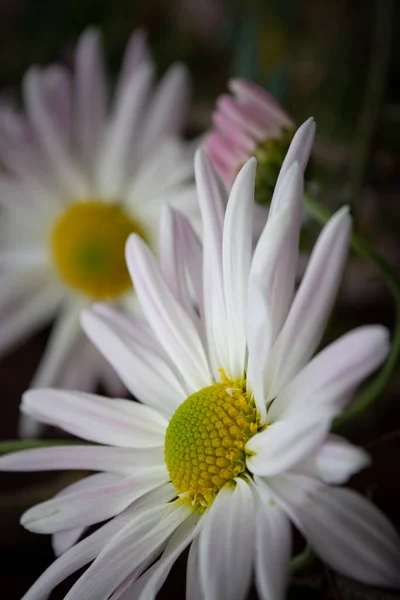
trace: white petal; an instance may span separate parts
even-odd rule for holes
[[[150,555],[152,555],[190,514],[190,509],[185,506],[179,506],[163,517],[161,509],[153,509],[130,522],[113,540],[109,546],[105,548],[91,566],[78,581],[66,596],[64,600],[99,600],[99,598],[107,598],[126,577],[140,567],[141,563]]]
[[[339,488],[332,488],[322,485],[316,486],[308,479],[292,476],[273,484],[276,492],[280,495],[291,512],[296,524],[316,552],[329,566],[350,577],[374,586],[398,586],[400,582],[400,540],[394,528],[383,514],[371,502],[350,490]]]
[[[280,188],[289,169],[290,169],[294,162],[298,163],[303,173],[304,173],[311,151],[314,139],[316,126],[313,118],[309,118],[296,132],[292,140],[291,144],[284,160],[278,177],[270,207],[270,214],[274,214],[275,210],[279,210],[279,205],[281,201],[280,194]]]
[[[199,536],[196,536],[190,547],[187,564],[186,589],[186,600],[205,600],[202,589],[200,577],[199,545]]]
[[[200,515],[193,512],[180,527],[176,531],[171,538],[159,560],[139,578],[135,584],[126,592],[126,596],[122,596],[121,600],[132,598],[136,598],[139,600],[154,600],[158,592],[165,581],[175,561],[189,544],[196,532],[196,528]]]
[[[269,376],[269,399],[273,399],[286,383],[296,375],[313,354],[320,341],[338,291],[344,268],[347,255],[351,231],[351,219],[348,213],[348,208],[344,207],[332,217],[321,233],[312,253],[308,266],[285,323],[276,342],[271,359],[271,366],[272,372]]]
[[[346,483],[350,477],[362,469],[368,466],[371,462],[369,454],[363,449],[350,444],[347,440],[336,435],[331,434],[324,443],[309,456],[295,466],[295,471],[319,479],[328,484],[336,484],[340,485]]]
[[[223,276],[227,329],[225,334],[227,339],[230,358],[228,371],[231,378],[239,378],[244,376],[246,348],[246,335],[245,331],[247,312],[248,281],[252,254],[252,212],[254,201],[254,191],[255,173],[257,162],[253,157],[243,167],[236,178],[231,191],[226,211],[224,223],[222,257],[223,255]]]
[[[199,542],[200,562],[200,576],[204,595],[207,600],[219,600],[224,597],[233,600],[246,599],[250,583],[253,558],[254,534],[254,502],[249,485],[241,479],[236,479],[236,486],[233,491],[228,486],[224,486],[219,492],[209,510],[203,516]]]
[[[43,71],[42,76],[42,80],[45,90],[47,105],[58,128],[59,132],[64,138],[67,146],[71,143],[71,127],[72,107],[71,84],[71,76],[67,71],[59,66],[50,66]]]
[[[89,28],[82,35],[79,40],[76,52],[75,63],[75,117],[77,149],[86,167],[92,169],[104,128],[107,100],[107,89],[102,47],[102,41],[100,32],[93,28]]]
[[[76,445],[72,446],[56,446],[49,448],[41,448],[10,453],[0,457],[0,471],[35,471],[72,470],[104,471],[124,475],[132,474],[141,467],[155,466],[164,464],[164,454],[163,447],[140,449],[123,448],[103,446],[93,446],[89,445],[83,446]]]
[[[247,465],[250,471],[257,475],[266,476],[272,476],[283,472],[290,468],[320,445],[327,435],[333,419],[332,413],[328,410],[305,410],[294,414],[268,425],[265,430],[251,438],[246,445],[246,450],[253,453],[247,460]]]
[[[24,394],[21,410],[35,418],[47,424],[57,426],[72,434],[95,442],[125,447],[146,448],[163,444],[165,432],[168,422],[157,412],[134,401],[119,399],[110,399],[95,395],[74,391],[41,389],[28,391]]]
[[[171,293],[160,271],[153,255],[141,238],[133,234],[127,241],[127,262],[139,301],[146,317],[161,345],[181,374],[192,393],[210,384],[211,380],[207,360],[201,340],[193,322]]]
[[[134,518],[146,511],[151,507],[173,499],[171,492],[172,484],[167,484],[148,494],[135,502],[133,506],[110,521],[66,552],[43,573],[24,596],[22,600],[42,600],[48,596],[53,588],[70,575],[96,558],[96,557],[114,537],[116,533],[120,530]]]
[[[43,88],[40,78],[40,73],[36,68],[31,68],[27,73],[24,80],[24,89],[26,100],[26,108],[31,122],[40,141],[41,147],[46,157],[49,166],[57,176],[59,182],[66,193],[75,197],[84,197],[89,191],[87,185],[81,172],[77,166],[71,159],[66,149],[64,141],[57,128],[46,106],[46,101]]]
[[[146,32],[141,29],[137,29],[133,33],[127,43],[122,66],[115,94],[115,103],[118,104],[121,102],[121,97],[125,92],[125,90],[131,80],[135,75],[142,65],[150,62],[150,55],[147,40]]]
[[[138,498],[167,482],[168,474],[164,466],[139,469],[134,476],[127,477],[113,483],[97,485],[86,491],[76,492],[40,503],[24,513],[21,518],[21,524],[30,531],[40,533],[52,533],[70,528],[85,527],[101,522],[113,517],[124,510]]]
[[[271,407],[268,415],[272,420],[286,414],[322,406],[331,407],[336,415],[340,413],[358,385],[374,371],[384,360],[390,351],[388,331],[381,326],[363,326],[341,337],[316,355],[278,395]]]
[[[255,500],[256,519],[255,536],[255,573],[257,590],[261,600],[284,600],[288,580],[291,551],[291,524],[284,510],[276,503],[272,494],[266,483],[256,476],[252,490]]]
[[[92,311],[85,311],[81,316],[82,325],[87,335],[113,367],[134,396],[147,405],[165,415],[171,416],[179,405],[188,395],[169,365],[160,354],[155,352],[146,345],[135,342],[139,338],[134,330],[134,324],[131,325],[125,336],[119,332],[116,328],[109,324],[103,316]],[[128,337],[132,333],[132,337]]]
[[[204,312],[208,343],[208,349],[214,376],[219,379],[219,368],[226,368],[229,364],[229,350],[226,333],[227,329],[222,264],[222,245],[224,216],[226,201],[226,193],[222,184],[214,170],[209,159],[203,150],[198,150],[195,159],[195,171],[198,196],[202,215],[203,229],[203,279],[204,301]]]
[[[88,490],[102,484],[108,484],[121,479],[122,478],[118,475],[107,473],[100,473],[95,475],[83,478],[69,485],[56,494],[56,497],[64,496],[71,493],[78,491]],[[56,556],[59,556],[73,546],[80,538],[86,529],[86,527],[77,527],[79,528],[69,529],[57,532],[52,535],[52,544],[53,550]]]
[[[152,69],[149,65],[143,64],[138,71],[135,77],[131,80],[121,96],[120,101],[116,106],[108,127],[103,143],[103,149],[98,161],[97,172],[98,185],[105,197],[117,198],[122,194],[124,186],[127,182],[127,172],[130,153],[136,130],[139,125],[147,95],[149,91],[153,75]]]
[[[161,139],[180,134],[187,117],[190,92],[190,79],[186,68],[183,65],[177,64],[169,68],[167,72],[159,83],[145,116],[145,127],[142,135],[141,144],[141,151],[142,155],[147,155],[151,150],[151,148],[158,144]]]

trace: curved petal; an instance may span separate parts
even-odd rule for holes
[[[131,323],[124,336],[112,323],[110,325],[108,318],[90,310],[84,312],[81,317],[82,325],[87,335],[103,355],[110,363],[132,394],[141,401],[163,414],[171,416],[179,405],[188,395],[186,391],[167,362],[149,346],[156,346],[146,333]]]
[[[321,444],[329,432],[333,418],[332,412],[326,409],[317,410],[304,410],[267,426],[262,432],[257,434],[248,441],[245,449],[251,453],[247,460],[247,465],[250,471],[255,474],[268,477],[279,474],[289,469]]]
[[[254,186],[257,160],[253,158],[246,163],[237,176],[232,188],[226,210],[224,222],[222,250],[224,292],[226,312],[226,335],[230,356],[228,372],[231,379],[241,378],[244,374],[246,350],[246,334],[245,330],[247,311],[248,282],[252,253],[252,216],[254,201]]]
[[[56,446],[49,448],[40,448],[10,453],[0,457],[0,471],[14,471],[18,472],[25,471],[79,470],[102,471],[124,475],[133,474],[138,468],[155,466],[164,464],[164,452],[163,447],[148,448],[144,451],[140,448],[123,448],[104,446],[93,446],[89,445],[81,446]]]
[[[153,255],[141,238],[133,234],[127,241],[127,262],[140,304],[148,321],[160,343],[180,373],[191,393],[211,384],[211,377],[202,342],[194,323],[183,309],[170,291],[161,273]]]
[[[161,511],[161,505],[171,500],[176,492],[171,484],[166,484],[144,496],[135,502],[132,507],[128,509],[101,527],[67,551],[52,564],[38,579],[24,596],[22,600],[42,600],[48,596],[52,589],[73,573],[95,559],[106,546],[111,543],[116,534],[134,519],[158,504]]]
[[[207,600],[219,600],[224,597],[233,600],[245,599],[250,585],[253,558],[254,514],[254,501],[249,484],[241,479],[236,479],[236,486],[233,490],[225,485],[219,492],[210,508],[203,517],[199,541],[200,565],[200,575],[204,595]]]
[[[112,541],[99,555],[90,567],[72,588],[64,600],[99,600],[99,598],[107,598],[130,573],[140,569],[140,565],[162,545],[188,516],[191,512],[188,506],[178,506],[165,515],[158,509],[151,509],[131,521]]]
[[[255,575],[258,594],[261,600],[284,600],[288,578],[292,545],[291,540],[291,524],[285,512],[275,501],[266,483],[260,478],[256,476],[252,490],[255,500],[256,515],[255,540]]]
[[[168,474],[164,466],[138,470],[136,475],[121,479],[113,483],[93,485],[90,489],[76,492],[54,498],[36,505],[24,513],[21,518],[21,524],[30,531],[38,533],[48,533],[92,525],[113,517],[124,510],[137,499],[168,481]]]
[[[268,416],[272,420],[297,412],[323,406],[332,408],[336,416],[346,405],[357,386],[373,372],[385,359],[389,352],[389,333],[383,326],[363,326],[344,335],[320,352],[300,371],[296,377],[281,390],[271,406]]]
[[[154,446],[163,445],[165,432],[168,422],[158,413],[152,409],[133,401],[120,399],[110,399],[92,394],[62,390],[42,389],[29,391],[24,394],[21,407],[22,411],[45,423],[59,427],[72,434],[91,441],[123,447],[146,448]]]
[[[195,157],[195,172],[198,196],[202,216],[203,230],[203,280],[204,302],[204,315],[206,327],[208,346],[208,351],[213,372],[215,378],[219,379],[219,368],[229,365],[229,350],[226,338],[227,325],[223,282],[222,251],[223,227],[226,202],[226,193],[222,184],[214,170],[204,150],[198,150]]]
[[[326,483],[340,485],[347,482],[350,477],[369,465],[371,461],[369,454],[363,449],[355,446],[339,436],[331,434],[324,443],[311,454],[295,466],[295,471],[318,479]]]
[[[291,476],[273,483],[274,490],[279,494],[290,511],[295,522],[318,555],[334,569],[350,577],[374,586],[398,586],[400,582],[400,540],[398,534],[384,515],[369,501],[351,490],[340,488],[332,488],[322,485],[316,486],[308,479]]]
[[[349,245],[351,230],[351,219],[349,215],[348,207],[343,207],[330,220],[321,233],[312,253],[306,272],[294,300],[285,323],[273,349],[271,359],[271,371],[268,375],[269,383],[268,387],[270,391],[269,400],[273,399],[282,387],[294,377],[313,354],[320,341],[338,291],[344,268]]]

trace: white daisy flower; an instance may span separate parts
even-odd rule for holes
[[[129,320],[107,307],[95,307],[83,315],[84,328],[141,403],[102,398],[79,392],[36,390],[25,394],[22,411],[100,445],[30,450],[0,458],[1,470],[47,470],[76,468],[101,471],[70,486],[51,500],[35,506],[23,515],[22,524],[32,532],[51,533],[58,558],[29,590],[23,600],[43,600],[60,581],[87,564],[92,563],[67,594],[66,600],[153,600],[179,554],[190,544],[187,578],[187,597],[191,600],[244,600],[253,576],[261,600],[278,600],[284,597],[291,554],[291,521],[322,559],[339,572],[375,586],[393,586],[400,583],[400,541],[387,519],[367,500],[349,490],[336,487],[369,462],[368,454],[329,432],[332,421],[348,403],[357,385],[381,364],[388,352],[388,332],[380,326],[361,327],[341,338],[314,356],[337,292],[347,254],[351,225],[347,208],[339,211],[321,232],[298,292],[293,294],[301,219],[303,174],[315,125],[310,120],[298,131],[282,169],[266,228],[252,256],[252,209],[254,190],[255,160],[250,160],[238,174],[225,212],[224,190],[204,153],[197,154],[196,171],[204,234],[203,277],[199,277],[200,246],[187,220],[177,212],[166,210],[162,233],[163,257],[161,268],[142,239],[134,235],[128,240],[127,259],[139,300],[149,325]],[[199,315],[192,309],[187,288],[188,279],[199,300]],[[85,528],[108,519],[107,523],[78,542]]]
[[[30,69],[24,79],[23,91],[26,115],[4,108],[0,110],[0,159],[8,170],[0,175],[0,274],[2,285],[0,295],[0,353],[4,353],[53,318],[57,318],[48,345],[33,382],[33,387],[52,385],[90,390],[101,380],[111,394],[121,394],[121,383],[81,331],[78,316],[81,308],[98,299],[125,304],[127,297],[132,310],[132,286],[124,256],[125,241],[130,233],[136,232],[154,248],[161,205],[166,202],[183,209],[190,216],[198,210],[194,186],[191,181],[193,174],[193,154],[189,147],[177,139],[185,120],[189,96],[189,82],[185,67],[173,65],[154,89],[154,68],[143,31],[135,31],[128,45],[120,75],[111,104],[99,32],[90,28],[79,40],[72,74],[60,66]],[[36,433],[30,422],[25,433]]]

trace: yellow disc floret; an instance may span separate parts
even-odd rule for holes
[[[210,505],[221,487],[246,472],[246,457],[245,444],[259,429],[255,405],[246,392],[244,382],[222,382],[205,388],[187,398],[176,411],[170,422],[166,433],[165,446],[165,460],[172,482],[176,488],[181,499],[197,508],[206,507]]]
[[[124,252],[126,239],[131,233],[136,232],[143,236],[143,232],[140,226],[124,213],[120,206],[92,201],[75,203],[62,215],[53,228],[51,242],[53,260],[63,280],[69,285],[94,299],[104,299],[118,296],[132,285],[126,265]]]

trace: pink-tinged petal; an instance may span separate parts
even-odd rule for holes
[[[82,173],[78,167],[72,160],[65,145],[65,141],[57,129],[57,126],[52,118],[47,106],[45,94],[41,80],[41,73],[35,68],[31,68],[24,77],[24,91],[26,102],[26,109],[31,123],[39,140],[43,152],[48,162],[48,167],[55,173],[60,184],[66,193],[75,197],[84,197],[88,195],[89,189]]]
[[[139,469],[136,475],[120,479],[116,482],[107,484],[99,484],[85,491],[80,491],[72,493],[46,501],[35,506],[24,513],[21,518],[21,524],[30,531],[38,533],[53,533],[69,528],[86,527],[109,519],[120,513],[136,500],[151,491],[168,481],[168,474],[166,469],[164,465]]]
[[[217,110],[230,118],[243,133],[249,135],[257,142],[263,142],[267,138],[274,137],[278,137],[280,133],[280,127],[264,117],[261,111],[256,109],[259,107],[240,103],[229,95],[221,95],[217,101]]]
[[[96,28],[89,28],[83,33],[78,42],[75,59],[75,80],[74,99],[75,133],[78,152],[86,167],[92,171],[104,130],[107,106],[107,85],[104,62],[101,34]]]
[[[227,325],[223,281],[222,258],[222,247],[224,215],[226,204],[226,193],[206,154],[202,149],[196,153],[195,162],[195,170],[197,189],[203,224],[203,279],[204,301],[204,316],[207,335],[209,356],[214,377],[219,378],[219,368],[224,367],[229,364],[229,350],[226,338]]]
[[[254,501],[249,484],[241,479],[236,479],[236,486],[233,490],[225,485],[219,492],[210,508],[203,516],[199,542],[201,584],[203,589],[204,597],[208,600],[219,600],[224,597],[233,600],[240,600],[246,598],[250,584],[254,549]]]
[[[341,337],[319,353],[300,371],[296,377],[281,390],[271,407],[269,417],[274,419],[286,414],[292,413],[320,406],[331,406],[335,413],[339,414],[348,402],[358,385],[372,373],[386,358],[390,349],[388,332],[383,326],[363,326]]]
[[[172,210],[168,205],[164,205],[162,209],[161,216],[159,247],[160,265],[161,271],[170,290],[182,307],[187,313],[195,324],[197,329],[200,330],[200,321],[195,309],[193,300],[191,297],[188,285],[186,264],[186,256],[181,245],[180,225],[185,218],[182,214],[180,222],[177,211]]]
[[[133,234],[128,240],[126,252],[127,262],[139,301],[146,318],[164,350],[179,370],[186,385],[192,393],[210,384],[211,379],[206,356],[199,334],[193,321],[180,305],[170,291],[162,275],[153,255],[142,239]]]
[[[252,216],[254,200],[254,187],[256,164],[255,158],[249,160],[239,173],[232,188],[227,206],[224,223],[222,257],[223,255],[223,277],[226,313],[226,335],[230,356],[228,372],[230,377],[234,379],[243,377],[245,368],[246,346],[246,325],[248,282],[252,253]]]
[[[142,156],[148,155],[154,146],[158,144],[160,140],[180,134],[186,121],[190,97],[190,79],[189,74],[185,66],[180,64],[174,64],[166,73],[158,85],[144,118],[144,126],[140,142],[141,152]]]
[[[256,475],[271,477],[279,474],[289,469],[321,444],[328,434],[333,418],[332,412],[326,409],[304,410],[267,426],[262,432],[257,434],[248,441],[245,449],[251,453],[247,460],[247,465],[250,471]]]
[[[125,334],[117,329],[101,315],[91,311],[85,311],[81,318],[82,325],[87,335],[116,371],[126,386],[134,396],[150,407],[167,416],[171,416],[182,401],[187,397],[188,393],[182,385],[168,363],[160,352],[153,351],[148,345],[141,344],[133,331],[133,324]]]
[[[121,476],[110,473],[100,473],[98,474],[83,478],[69,485],[58,493],[56,497],[64,496],[77,491],[85,491],[94,488],[94,489],[99,485],[103,485],[121,480]],[[59,556],[73,546],[80,538],[86,529],[86,527],[77,527],[79,528],[69,529],[57,532],[52,535],[52,544],[53,550],[56,556]]]
[[[138,129],[153,78],[153,68],[149,65],[143,64],[127,86],[119,101],[115,106],[104,137],[102,148],[97,167],[97,175],[98,185],[105,197],[118,198],[121,194],[128,180],[129,170],[129,159],[135,135]]]
[[[240,166],[247,160],[248,154],[238,147],[231,144],[224,136],[217,132],[213,131],[208,134],[205,147],[210,157],[215,158],[225,165],[238,168]]]
[[[213,121],[214,125],[222,134],[224,138],[238,150],[245,153],[245,157],[252,155],[255,149],[256,145],[251,136],[246,133],[235,126],[235,124],[229,116],[223,113],[216,111],[213,115]]]
[[[320,341],[335,300],[342,276],[347,256],[351,232],[351,219],[348,212],[348,208],[344,207],[335,214],[324,228],[319,237],[313,251],[304,276],[289,312],[288,316],[274,347],[271,358],[271,372],[267,375],[269,386],[269,399],[272,400],[278,393],[300,370],[307,362],[315,351]]]
[[[163,447],[148,448],[144,451],[140,449],[111,447],[105,446],[76,445],[72,446],[57,446],[49,448],[41,448],[10,453],[0,457],[0,471],[13,471],[17,472],[26,471],[81,470],[102,471],[124,475],[133,474],[137,469],[155,466],[164,464],[164,452]]]
[[[72,96],[71,77],[66,70],[58,66],[51,66],[44,70],[42,76],[43,84],[47,101],[47,105],[54,121],[58,128],[60,135],[64,137],[67,147],[71,142],[71,136],[72,132],[71,128],[72,118]]]
[[[296,525],[301,531],[317,554],[332,568],[350,577],[374,586],[394,587],[400,585],[400,540],[398,534],[385,516],[369,501],[351,490],[340,488],[332,488],[322,485],[317,486],[310,480],[296,476],[276,479],[272,484],[275,492],[280,496]]]
[[[128,509],[97,530],[66,552],[43,573],[24,596],[22,600],[44,600],[55,587],[70,575],[96,558],[108,543],[112,543],[113,538],[121,529],[135,518],[148,511],[148,509],[159,504],[162,511],[162,504],[173,499],[175,491],[171,484],[167,484],[140,498]]]
[[[255,534],[255,574],[257,590],[260,600],[284,600],[288,580],[292,543],[291,524],[284,510],[276,502],[267,484],[260,478],[256,476],[252,490],[255,500],[256,521]]]
[[[363,449],[353,445],[343,438],[336,435],[331,434],[324,443],[295,467],[295,471],[299,473],[314,477],[328,484],[341,485],[347,482],[351,477],[362,469],[370,465],[371,461],[369,454]]]
[[[155,411],[134,401],[119,399],[109,399],[97,395],[65,390],[40,389],[26,392],[23,397],[21,410],[44,423],[59,427],[72,434],[94,442],[124,447],[147,448],[162,445],[168,421]]]
[[[130,522],[99,555],[90,567],[72,588],[64,600],[97,600],[101,597],[108,598],[121,583],[132,573],[136,570],[140,573],[140,566],[148,557],[156,552],[174,532],[191,514],[190,508],[186,506],[180,506],[169,509],[169,513],[165,515],[160,509],[151,509]]]
[[[192,513],[179,527],[172,536],[159,560],[138,579],[131,587],[127,588],[124,594],[118,597],[119,600],[128,600],[135,597],[139,600],[154,600],[158,592],[165,581],[175,561],[190,543],[195,535],[198,528],[197,526],[200,516],[198,513]],[[194,589],[192,592],[196,593]]]
[[[203,285],[202,273],[203,259],[202,245],[188,218],[181,212],[177,210],[174,212],[177,229],[177,235],[179,239],[181,251],[185,258],[185,262],[187,267],[187,275],[192,286],[195,302],[200,314],[201,322],[204,318],[204,308]]]
[[[246,102],[250,101],[256,104],[259,108],[265,112],[265,119],[270,118],[276,121],[281,127],[289,127],[293,125],[292,121],[272,94],[271,94],[264,89],[252,82],[241,78],[234,78],[229,81],[228,84],[229,89],[236,95],[240,102]]]
[[[281,200],[280,193],[280,185],[284,182],[286,174],[294,163],[298,163],[302,172],[304,173],[309,159],[315,135],[315,130],[316,128],[314,120],[310,118],[297,130],[294,136],[281,168],[275,188],[270,208],[270,214],[272,214],[279,209],[279,205]]]

